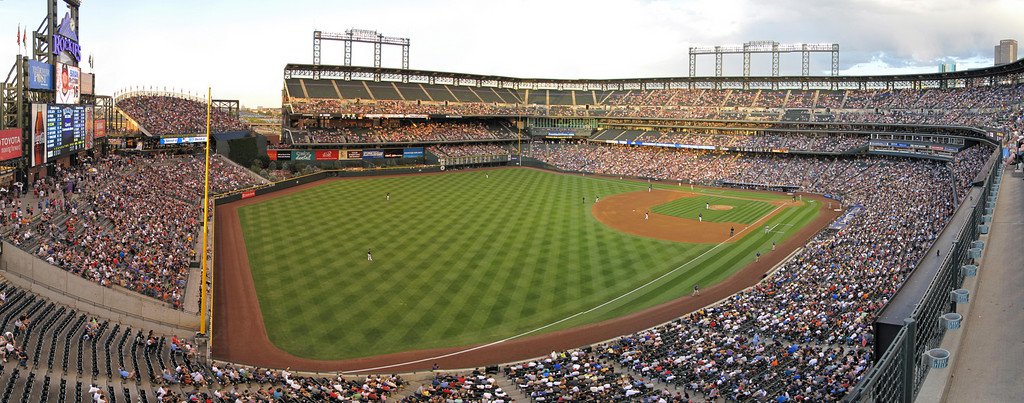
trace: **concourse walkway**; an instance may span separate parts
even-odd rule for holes
[[[951,365],[947,392],[944,400],[948,402],[1024,402],[1024,309],[1024,182],[1022,174],[1007,167],[1004,173],[983,262],[978,272],[978,284],[971,296],[972,307],[969,316],[964,318],[964,337],[954,361]]]

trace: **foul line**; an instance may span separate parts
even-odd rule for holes
[[[670,275],[687,266],[723,245],[740,234],[736,234],[730,237],[687,262],[668,272],[622,295],[594,307],[532,330],[489,343],[444,354],[405,362],[374,367],[343,371],[339,373],[345,374],[376,371],[384,369],[404,366],[437,360],[491,347],[538,332],[561,323],[592,312],[624,298]],[[745,229],[759,225],[761,221],[768,220],[777,210],[788,206],[780,205],[767,214],[764,218],[744,228]]]

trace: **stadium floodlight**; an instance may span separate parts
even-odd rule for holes
[[[801,53],[801,76],[810,76],[810,53],[830,53],[832,58],[831,75],[838,76],[838,67],[839,45],[835,43],[793,44],[781,44],[775,41],[760,40],[756,41],[749,41],[741,45],[693,46],[689,48],[689,75],[694,78],[696,69],[696,55],[715,55],[715,77],[721,77],[723,68],[723,54],[743,54],[743,77],[750,77],[750,55],[757,53],[767,53],[772,55],[772,76],[777,78],[780,74],[780,53]]]
[[[352,66],[352,43],[371,43],[374,48],[374,68],[381,68],[381,53],[383,45],[391,45],[401,47],[402,53],[402,69],[409,70],[409,50],[410,42],[409,38],[386,36],[374,30],[351,28],[342,33],[333,32],[313,31],[313,65],[317,66],[321,64],[321,40],[327,40],[340,41],[344,43],[344,66]],[[314,78],[319,80],[319,71],[314,71]],[[351,79],[350,75],[346,74],[345,79]],[[378,74],[375,81],[379,81],[380,78]]]

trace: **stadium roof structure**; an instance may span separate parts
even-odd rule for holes
[[[894,75],[846,76],[757,76],[671,77],[587,79],[523,78],[503,76],[407,69],[355,66],[299,64],[287,64],[284,69],[284,79],[297,78],[360,80],[410,82],[480,86],[519,89],[560,89],[605,90],[685,88],[716,89],[730,88],[813,89],[874,89],[971,87],[1024,82],[1024,59],[1013,63],[997,66],[953,72],[943,72]]]

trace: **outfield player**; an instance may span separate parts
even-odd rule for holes
[[[389,201],[390,199],[390,192],[387,192],[386,197],[386,201]]]
[[[706,202],[706,210],[710,210],[710,204]]]
[[[367,254],[367,260],[371,262],[373,261],[373,258],[371,249],[368,249]]]
[[[698,217],[699,222],[702,222],[702,213],[700,213],[699,212]]]

